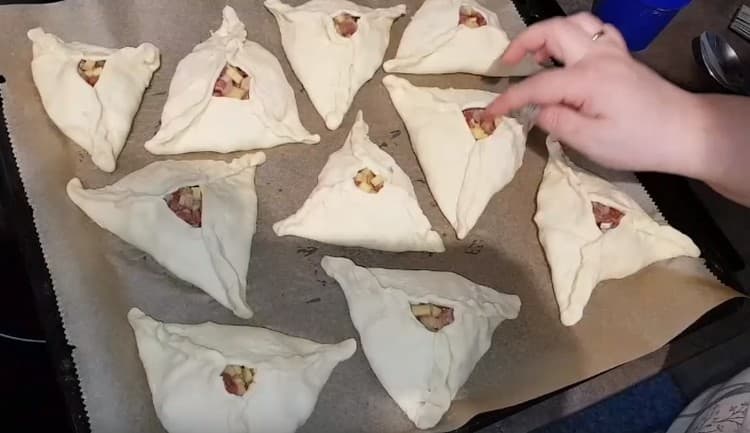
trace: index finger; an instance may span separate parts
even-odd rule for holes
[[[587,33],[584,29],[565,18],[553,18],[533,25],[514,39],[507,48],[502,57],[503,63],[514,64],[520,62],[527,53],[534,53],[545,48],[553,58],[566,64],[573,64],[582,58],[592,43],[592,35]]]
[[[485,113],[494,117],[498,117],[531,104],[540,105],[555,105],[560,104],[577,107],[582,106],[585,98],[580,89],[581,75],[574,70],[561,68],[538,73],[510,87],[485,108]]]

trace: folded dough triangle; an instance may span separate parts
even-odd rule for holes
[[[511,41],[501,27],[497,15],[474,0],[426,0],[412,18],[403,35],[395,58],[386,61],[383,66],[386,72],[421,74],[466,73],[488,76],[525,76],[537,71],[541,68],[529,57],[517,66],[509,67],[498,60]],[[474,23],[464,22],[467,18]]]
[[[229,163],[218,161],[162,161],[153,163],[128,175],[112,185],[97,189],[85,190],[77,177],[66,185],[69,198],[100,226],[147,253],[176,276],[202,289],[212,297],[240,317],[248,318],[253,315],[246,302],[246,279],[250,257],[251,244],[257,216],[257,199],[254,183],[255,167],[266,160],[263,152],[241,156]],[[199,186],[201,204],[198,227],[192,226],[172,211],[165,200],[175,191],[192,186]]]
[[[459,239],[463,239],[475,225],[492,196],[508,184],[522,164],[526,139],[524,128],[515,118],[504,117],[488,137],[478,140],[471,133],[462,110],[486,107],[497,95],[493,93],[477,90],[416,87],[404,79],[393,76],[386,76],[383,81],[398,112],[406,126],[414,149],[431,191],[444,215],[455,229]]]
[[[257,43],[246,40],[246,30],[231,7],[226,6],[223,11],[223,21],[221,27],[207,40],[199,44],[178,65],[171,83],[168,97],[161,119],[161,128],[153,138],[145,143],[146,150],[155,154],[177,154],[189,152],[210,151],[225,153],[236,151],[268,148],[285,143],[298,142],[310,144],[319,142],[319,136],[308,132],[300,122],[294,93],[286,79],[280,64],[274,55]],[[215,85],[227,65],[238,68],[249,76],[249,99],[213,96]]]
[[[144,91],[149,84],[154,71],[160,66],[159,50],[153,44],[145,43],[135,48],[131,47],[112,49],[77,42],[65,43],[56,36],[39,28],[28,30],[28,37],[33,43],[33,59],[31,63],[32,76],[48,116],[65,135],[89,153],[94,164],[103,171],[110,172],[115,171],[116,161],[124,146]],[[84,67],[91,75],[91,82],[84,78]]]
[[[273,229],[278,236],[292,235],[337,245],[356,246],[395,252],[408,251],[444,252],[445,248],[439,234],[431,230],[431,225],[420,209],[413,187],[409,178],[390,156],[370,140],[367,134],[369,129],[360,112],[342,148],[331,155],[318,177],[318,184],[303,205],[294,215],[274,224]],[[375,187],[367,186],[368,180],[363,178],[365,184],[359,186],[355,183],[367,170],[376,177],[368,181],[377,183]]]
[[[575,166],[564,154],[559,143],[548,137],[547,142],[549,157],[537,196],[537,211],[534,218],[551,271],[553,285],[563,325],[570,326],[576,324],[582,317],[583,311],[596,285],[602,280],[624,278],[655,262],[679,256],[698,257],[700,251],[690,238],[669,226],[657,223],[631,198],[612,184]]]
[[[338,363],[350,358],[356,350],[355,339],[348,339],[337,344],[319,344],[305,339],[293,337],[263,328],[219,325],[211,322],[195,325],[166,324],[158,322],[134,307],[127,316],[135,333],[139,354],[145,370],[157,415],[168,433],[292,433],[306,422],[313,410],[320,392]],[[250,378],[227,377],[227,365],[234,369],[244,368],[251,371]],[[246,379],[243,389],[233,388],[232,378]]]
[[[388,393],[418,428],[425,429],[436,425],[448,409],[459,388],[465,383],[478,361],[491,346],[494,330],[503,320],[517,318],[522,303],[517,296],[500,293],[490,288],[476,284],[454,273],[446,272],[376,269],[356,266],[351,260],[343,258],[323,257],[321,265],[327,274],[337,280],[345,294],[353,323],[359,334],[363,350],[373,371]],[[413,314],[413,305],[433,304],[452,310],[451,322],[436,332],[428,330]]]
[[[277,0],[266,0],[265,5],[276,17],[280,30],[284,51],[295,73],[305,88],[313,104],[324,120],[327,128],[333,130],[339,127],[357,92],[373,75],[380,66],[389,43],[391,26],[394,20],[406,12],[405,5],[379,9],[368,8],[345,0],[312,0],[298,7],[292,7]],[[334,23],[335,17],[347,17],[353,27],[348,30],[347,36],[342,36]]]

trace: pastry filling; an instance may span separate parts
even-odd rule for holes
[[[616,228],[625,214],[621,211],[617,209],[598,202],[592,202],[592,209],[597,226],[603,232]]]
[[[197,228],[201,227],[202,209],[202,194],[200,186],[189,186],[183,187],[165,196],[164,199],[170,209],[174,214],[192,227]]]
[[[486,18],[479,12],[470,7],[466,6],[461,6],[459,13],[459,25],[463,25],[470,28],[476,28],[481,27],[487,25]]]
[[[487,119],[483,118],[484,108],[470,108],[463,110],[464,118],[469,129],[476,140],[480,140],[488,137],[496,130],[496,119]]]
[[[225,367],[221,374],[225,389],[229,393],[238,396],[243,396],[248,390],[254,380],[255,370],[246,366],[230,364]]]
[[[364,168],[359,170],[353,180],[355,185],[361,190],[367,193],[378,193],[383,188],[385,180],[384,178],[376,174],[368,168]]]
[[[347,13],[341,13],[333,18],[334,26],[338,34],[344,37],[348,38],[352,36],[357,31],[358,27],[358,21],[360,17],[351,15]]]
[[[454,321],[453,309],[448,307],[439,306],[428,303],[426,304],[412,304],[411,307],[412,314],[420,321],[425,328],[433,332],[436,332],[449,325]]]
[[[78,72],[81,77],[92,87],[96,85],[102,72],[106,62],[105,60],[91,60],[81,59],[78,64]]]
[[[242,100],[249,100],[250,84],[251,77],[244,71],[241,68],[227,64],[222,70],[220,75],[215,83],[213,91],[213,96],[218,97],[227,97]]]

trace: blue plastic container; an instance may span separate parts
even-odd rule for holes
[[[645,49],[668,24],[680,10],[689,4],[691,0],[598,0],[594,6],[593,12],[605,22],[610,23],[621,31],[631,51],[639,51]]]

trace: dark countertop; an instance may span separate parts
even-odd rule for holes
[[[11,428],[17,425],[21,428],[53,426],[55,432],[85,432],[89,430],[71,357],[71,349],[65,339],[54,295],[25,197],[4,128],[4,122],[0,117],[0,253],[6,275],[8,299],[0,306],[0,332],[32,339],[46,338],[47,343],[26,343],[0,338],[0,350],[13,356],[5,356],[0,364],[0,377],[11,385],[4,388],[13,402],[7,415]],[[750,215],[747,209],[731,204],[700,184],[676,177],[643,173],[641,179],[670,222],[693,237],[723,280],[737,288],[748,287],[746,262],[750,262]],[[681,14],[651,49],[639,55],[641,59],[672,80],[691,90],[717,90],[692,60],[688,47],[690,35],[705,25],[715,30],[724,28],[739,0],[694,0],[692,9]],[[733,304],[718,308],[680,337],[672,350],[672,362],[680,362],[736,334],[748,312]],[[468,433],[487,425],[534,408],[542,408],[555,397],[585,385],[584,383],[516,407],[479,416],[459,431]],[[520,13],[530,22],[563,13],[554,0],[515,0]],[[732,38],[734,43],[750,56],[750,44]],[[709,328],[711,338],[697,343],[695,335],[707,333]],[[642,376],[632,376],[629,383],[636,383]]]
[[[638,58],[670,80],[684,88],[699,93],[720,93],[725,91],[714,82],[704,69],[695,62],[691,41],[703,31],[712,31],[723,35],[745,61],[746,67],[750,68],[750,43],[728,29],[730,21],[739,6],[748,2],[741,0],[694,0],[673,22],[647,50],[639,54]],[[719,226],[729,242],[745,263],[750,263],[750,208],[745,208],[726,199],[714,192],[703,183],[691,180],[684,182],[708,211],[712,219]],[[732,273],[739,286],[746,288],[750,287],[750,266],[743,267],[736,263],[735,268]]]
[[[2,207],[7,201],[3,199],[0,203],[0,262],[3,266],[5,302],[0,303],[0,353],[7,355],[0,357],[0,380],[4,385],[4,398],[3,423],[4,431],[30,431],[54,426],[56,432],[65,433],[73,431],[69,415],[62,391],[58,384],[52,363],[57,357],[52,355],[45,340],[45,334],[38,318],[36,304],[23,259],[19,253],[20,247],[8,217],[8,211]]]

